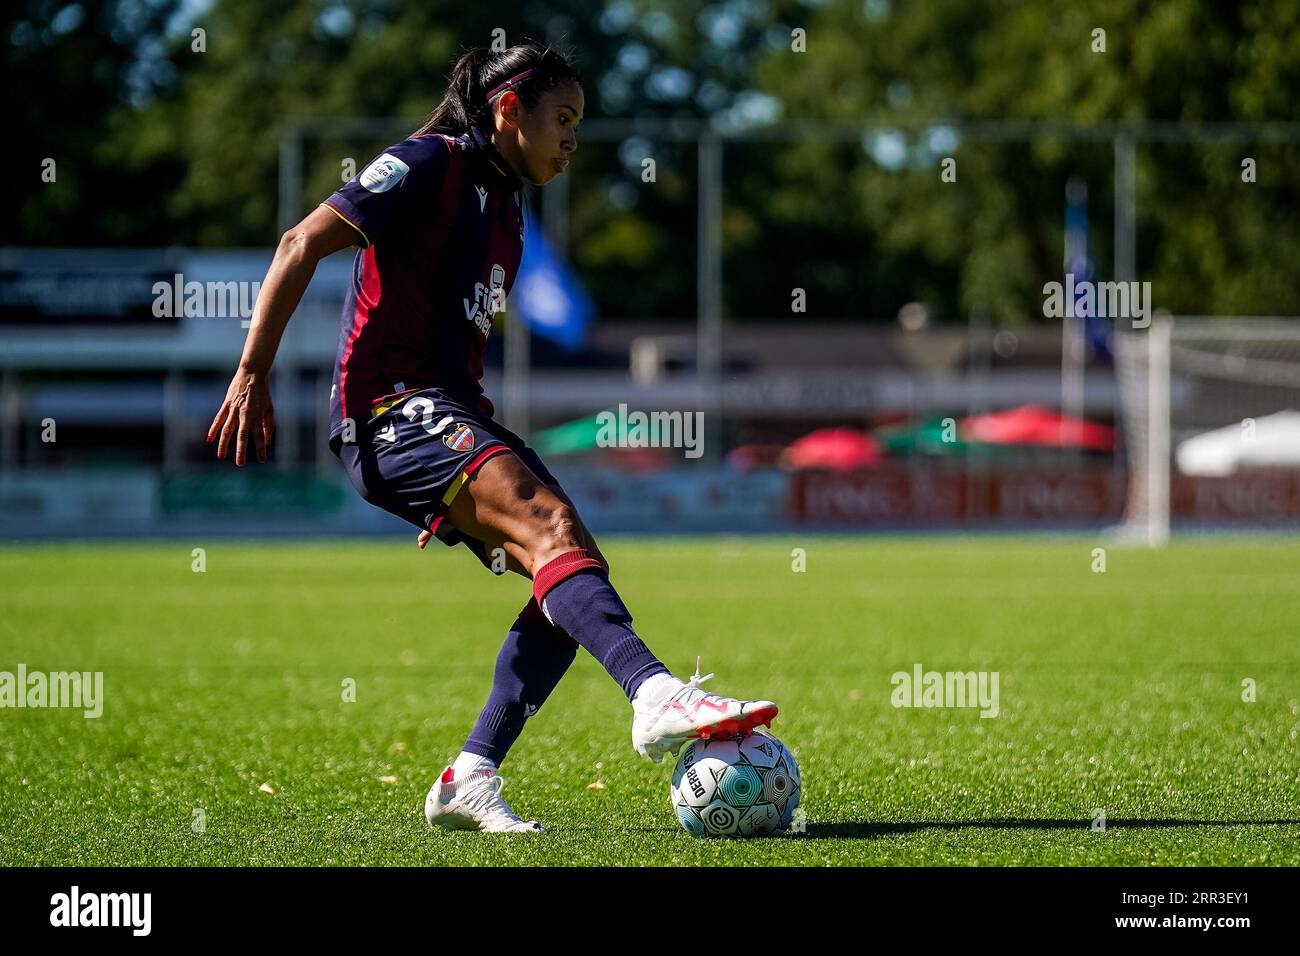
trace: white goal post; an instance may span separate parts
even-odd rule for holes
[[[1179,466],[1186,472],[1231,477],[1239,468],[1261,463],[1292,465],[1291,454],[1300,462],[1300,448],[1277,447],[1278,439],[1285,445],[1290,431],[1279,434],[1279,429],[1300,429],[1300,404],[1300,317],[1246,317],[1170,316],[1157,313],[1148,329],[1116,332],[1115,361],[1128,480],[1124,520],[1116,534],[1122,542],[1157,548],[1167,542],[1170,533],[1171,487]]]

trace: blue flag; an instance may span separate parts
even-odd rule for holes
[[[1088,225],[1087,186],[1082,180],[1072,179],[1067,185],[1064,231],[1065,241],[1065,271],[1074,275],[1077,282],[1081,280],[1093,281],[1094,277],[1094,264],[1088,252]],[[1077,310],[1077,295],[1082,294],[1082,286],[1077,286],[1075,319],[1065,319],[1082,323],[1084,338],[1098,356],[1107,361],[1112,359],[1109,340],[1111,325],[1109,320],[1095,315],[1095,310]]]
[[[533,217],[526,217],[524,253],[511,297],[520,316],[535,333],[571,350],[582,345],[588,324],[594,312],[594,305],[568,266],[552,253],[541,230],[533,224]]]

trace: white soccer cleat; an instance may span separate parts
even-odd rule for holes
[[[454,776],[453,768],[449,765],[444,769],[426,797],[425,813],[429,826],[455,830],[474,830],[497,833],[543,833],[543,827],[535,821],[526,821],[517,816],[500,795],[505,780],[490,770],[474,771],[458,781]]]
[[[632,745],[638,753],[656,763],[661,763],[666,753],[676,754],[686,742],[698,738],[747,736],[759,725],[769,726],[778,713],[778,705],[766,700],[750,701],[724,697],[701,690],[699,685],[715,675],[700,676],[698,658],[696,672],[686,684],[672,677],[672,684],[653,699],[642,702],[634,696],[633,705]]]

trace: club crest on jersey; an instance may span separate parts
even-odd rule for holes
[[[505,309],[505,298],[504,283],[505,273],[503,267],[494,263],[491,270],[489,283],[486,287],[482,282],[474,283],[475,296],[473,302],[467,298],[462,298],[467,320],[472,321],[485,337],[491,333],[492,315]]]
[[[449,449],[459,452],[471,451],[475,446],[475,436],[471,427],[464,423],[456,423],[455,427],[449,432],[443,436],[443,442]]]
[[[372,162],[361,174],[358,179],[361,186],[372,193],[383,193],[394,187],[408,173],[410,168],[405,162],[389,153],[384,153]]]

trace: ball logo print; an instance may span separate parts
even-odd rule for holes
[[[717,801],[700,812],[704,822],[706,832],[712,835],[726,835],[731,833],[736,825],[737,817],[735,809],[721,801]]]
[[[683,749],[673,776],[671,794],[674,812],[681,826],[693,836],[750,837],[772,836],[789,828],[799,804],[801,787],[796,759],[779,739],[761,730],[747,736],[733,739],[696,740]]]

